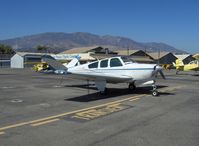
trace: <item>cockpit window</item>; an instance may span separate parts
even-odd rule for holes
[[[131,59],[127,57],[123,57],[125,56],[121,57],[121,59],[122,59],[124,63],[129,63],[136,62]]]
[[[121,61],[117,58],[112,58],[110,61],[110,67],[113,67],[122,66],[122,65]]]
[[[90,64],[89,63],[88,68],[98,68],[98,62],[95,62]]]
[[[100,63],[100,67],[103,68],[108,67],[108,60],[102,60]]]

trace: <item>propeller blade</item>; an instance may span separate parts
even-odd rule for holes
[[[163,73],[161,69],[159,72],[162,78],[165,79],[166,79],[164,74]]]

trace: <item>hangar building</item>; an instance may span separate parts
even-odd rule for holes
[[[94,46],[90,47],[85,47],[75,48],[68,50],[65,51],[59,54],[67,54],[68,56],[71,55],[75,55],[79,54],[80,57],[81,55],[80,63],[86,63],[86,62],[95,60],[100,59],[111,57],[117,55],[117,53],[109,50],[108,48],[104,48],[100,46]]]
[[[85,63],[90,61],[94,61],[96,59],[94,58],[90,55],[91,53],[89,52],[87,53],[81,53],[67,54],[53,54],[49,55],[51,56],[55,59],[63,63],[67,63],[77,56],[78,56],[82,57],[80,59],[80,63]]]
[[[12,56],[15,54],[0,54],[0,68],[9,68],[10,66],[10,62],[12,61],[10,61]]]
[[[191,56],[193,55],[187,54],[183,54],[181,55],[176,55],[174,56],[178,58],[178,59],[182,60],[184,64],[187,64],[192,61],[196,59],[193,57]]]
[[[142,50],[117,50],[116,53],[117,51],[118,55],[123,56],[128,56],[137,62],[144,63],[154,63],[154,59],[148,54],[144,51]]]
[[[156,52],[154,53],[148,53],[155,61],[157,64],[163,64],[161,65],[168,64],[172,65],[173,61],[174,63],[177,58],[178,57],[175,57],[172,53],[168,52]]]
[[[33,67],[34,64],[41,62],[41,59],[42,55],[46,54],[44,53],[38,53],[22,52],[17,52],[11,59],[11,64],[10,62],[11,68],[22,68],[29,67]]]
[[[134,60],[137,62],[146,63],[154,63],[154,62],[153,58],[142,50],[116,50],[112,49],[104,48],[100,46],[93,46],[89,47],[85,47],[75,48],[68,50],[65,51],[60,54],[64,54],[73,55],[80,53],[78,54],[88,53],[91,59],[92,57],[95,60],[107,58],[117,56],[129,56]],[[89,61],[90,61],[89,57],[85,57],[87,58],[81,58],[80,62],[82,62],[82,60],[85,64],[86,60]]]

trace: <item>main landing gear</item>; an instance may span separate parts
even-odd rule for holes
[[[100,95],[107,95],[108,93],[108,89],[106,88],[105,87],[104,91],[99,91]]]
[[[152,96],[158,96],[159,94],[158,89],[157,91],[157,86],[155,84],[155,80],[154,83],[152,85]],[[134,83],[130,83],[129,86],[129,90],[132,91],[136,89],[136,87]]]
[[[130,89],[128,90],[132,90],[131,91],[136,89],[136,87],[134,83],[130,83],[128,88]]]

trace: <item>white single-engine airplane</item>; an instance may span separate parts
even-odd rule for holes
[[[164,79],[165,79],[165,77],[162,72],[162,67],[161,67],[156,64],[143,64],[137,63],[133,61],[126,57],[114,57],[100,60],[89,63],[78,65],[77,64],[79,61],[80,57],[78,57],[78,56],[71,61],[67,66],[62,65],[61,63],[57,61],[53,58],[49,56],[43,56],[43,61],[47,62],[51,67],[55,69],[54,73],[58,74],[62,74],[71,75],[79,79],[94,81],[97,88],[100,92],[101,93],[106,93],[107,89],[106,87],[106,83],[128,83],[129,85],[129,89],[133,90],[139,85],[150,85],[153,87],[152,94],[154,96],[158,96],[157,85],[156,87],[155,80],[157,75],[159,72]]]

